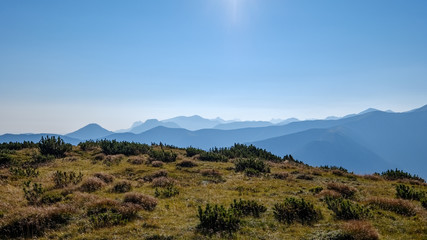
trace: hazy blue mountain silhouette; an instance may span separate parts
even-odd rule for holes
[[[216,129],[229,130],[245,128],[261,127],[272,126],[273,124],[273,123],[265,121],[236,121],[238,122],[225,123],[217,125],[213,128]]]
[[[82,128],[78,129],[78,130],[71,133],[65,135],[65,136],[77,139],[83,140],[87,140],[91,139],[95,140],[96,139],[105,137],[114,133],[103,128],[99,125],[94,123],[91,123]]]
[[[0,136],[0,143],[7,142],[17,142],[32,141],[36,143],[40,141],[41,137],[51,136],[60,137],[64,140],[64,142],[76,145],[81,141],[80,139],[72,138],[67,136],[55,134],[45,133],[39,133],[37,134],[5,134]]]
[[[219,124],[225,123],[225,121],[219,118],[214,119],[212,120],[203,118],[197,115],[193,115],[195,116],[186,117],[188,116],[183,116],[175,117],[170,119],[162,120],[162,122],[166,123],[171,122],[176,124],[183,128],[190,130],[196,130],[203,129],[212,128]]]
[[[142,123],[131,128],[129,132],[131,132],[137,134],[141,133],[156,127],[161,126],[169,128],[181,128],[179,125],[173,122],[165,122],[159,121],[156,119],[149,119]]]

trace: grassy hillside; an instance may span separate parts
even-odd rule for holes
[[[181,149],[170,146],[108,142],[90,142],[71,147],[55,140],[43,144],[4,144],[0,146],[0,238],[38,237],[44,239],[250,239],[426,239],[427,234],[426,185],[423,179],[398,171],[390,171],[380,175],[355,175],[341,168],[330,167],[314,168],[294,160],[291,156],[281,158],[256,148],[240,145],[227,149],[217,149],[207,152],[192,148]]]

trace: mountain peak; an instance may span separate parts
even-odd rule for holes
[[[82,140],[96,139],[104,137],[109,135],[113,133],[113,132],[107,130],[100,126],[99,124],[95,123],[91,123],[71,133],[67,134],[66,135],[66,136],[79,139]]]

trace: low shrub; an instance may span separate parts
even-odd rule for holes
[[[108,155],[123,154],[127,156],[143,154],[145,154],[149,152],[150,148],[147,144],[143,144],[139,143],[122,141],[121,142],[114,140],[102,140],[97,142],[101,148],[103,152],[104,153]]]
[[[240,219],[233,208],[227,209],[223,206],[214,205],[212,208],[210,204],[207,204],[204,210],[200,205],[198,208],[198,217],[200,221],[199,225],[197,227],[201,232],[210,234],[212,233],[224,231],[230,233],[238,230],[240,222]]]
[[[191,147],[187,147],[186,150],[186,156],[188,157],[192,157],[205,151],[202,150],[197,148]]]
[[[229,159],[225,156],[221,154],[212,152],[202,152],[201,154],[200,152],[199,160],[203,161],[218,162],[227,162],[228,160]]]
[[[381,179],[381,177],[377,174],[366,174],[368,175],[363,175],[363,178],[374,181],[380,181]]]
[[[98,148],[99,148],[99,146],[98,142],[96,142],[92,140],[88,140],[84,142],[81,142],[77,145],[79,146],[81,150],[86,151],[94,150]]]
[[[34,183],[32,185],[30,180],[25,182],[24,183],[23,189],[24,193],[24,196],[28,203],[28,204],[33,205],[37,204],[38,202],[45,190],[43,189],[42,184]]]
[[[408,179],[415,180],[423,182],[425,182],[425,180],[420,177],[416,175],[413,175],[409,173],[403,171],[396,168],[395,170],[388,170],[384,172],[381,173],[381,174],[385,179],[389,180]]]
[[[128,160],[128,162],[134,165],[140,165],[144,163],[144,158],[137,156],[132,156],[134,157],[130,157]]]
[[[10,167],[9,170],[12,175],[16,177],[35,177],[39,176],[39,172],[37,169],[30,166],[26,166],[28,167]]]
[[[115,166],[119,165],[124,158],[124,155],[120,154],[118,155],[110,155],[106,156],[103,160],[103,164],[110,167],[115,165]]]
[[[168,176],[168,172],[165,170],[160,170],[153,173],[154,174],[147,175],[143,177],[143,180],[146,181],[150,182],[154,180],[153,179],[162,177],[166,177]]]
[[[38,146],[42,155],[52,155],[52,156],[60,158],[65,156],[65,153],[72,150],[72,145],[70,144],[66,144],[63,139],[61,139],[58,135],[57,139],[55,136],[50,137],[46,135],[46,138],[42,137],[38,144]]]
[[[313,180],[313,177],[307,174],[303,174],[299,175],[296,177],[297,179],[308,180]]]
[[[325,199],[328,209],[332,210],[334,213],[336,218],[339,219],[346,220],[350,220],[354,219],[357,220],[369,217],[370,215],[370,210],[356,203],[354,203],[349,200],[341,198],[336,198],[326,197]]]
[[[149,152],[149,156],[153,162],[154,161],[171,162],[175,162],[177,157],[177,154],[171,151],[157,150],[151,149]]]
[[[257,203],[256,201],[250,200],[244,200],[240,199],[238,202],[235,198],[234,200],[230,207],[240,214],[244,216],[249,216],[249,215],[257,218],[260,217],[261,213],[262,213],[266,212],[267,208],[261,204]]]
[[[157,205],[158,202],[157,199],[151,196],[139,193],[133,192],[129,192],[131,193],[126,193],[124,196],[123,202],[126,203],[136,204],[137,205],[141,207],[142,209],[150,211],[154,210]]]
[[[337,169],[333,169],[335,170],[332,170],[332,174],[338,176],[344,176],[345,174],[345,172],[341,170]]]
[[[423,198],[425,199],[421,199],[421,202],[420,200],[422,207],[424,207],[426,210],[427,208],[427,198]]]
[[[48,192],[44,194],[43,194],[40,200],[41,203],[44,204],[53,204],[62,201],[63,197],[63,195],[57,192]]]
[[[323,187],[318,186],[310,189],[308,190],[314,194],[317,194],[321,192],[323,189]]]
[[[175,184],[175,180],[167,177],[157,177],[159,178],[154,178],[152,181],[152,186],[155,187],[166,187],[171,186]]]
[[[132,185],[129,181],[123,180],[124,181],[120,181],[116,183],[115,183],[111,191],[117,193],[123,193],[128,192],[132,190]]]
[[[26,211],[22,211],[16,216],[9,221],[4,223],[0,227],[0,238],[34,238],[42,235],[47,230],[51,229],[55,229],[65,224],[70,220],[74,210],[67,206],[56,206],[54,207],[32,208],[27,208]]]
[[[162,198],[169,198],[179,194],[179,189],[174,186],[168,186],[164,188],[156,188],[155,191],[155,197]]]
[[[201,175],[204,176],[216,177],[220,177],[221,175],[221,174],[218,170],[212,169],[204,169],[200,171]]]
[[[286,172],[278,172],[280,173],[276,173],[272,174],[273,178],[278,179],[279,179],[283,180],[288,178],[289,176],[290,175]]]
[[[116,201],[107,199],[102,199],[104,200],[99,200],[95,202],[88,206],[87,211],[87,215],[91,224],[95,228],[99,228],[112,226],[121,224],[125,224],[136,217],[138,209],[136,206],[127,204],[122,204]]]
[[[102,188],[105,184],[101,179],[95,177],[91,177],[89,178],[88,178],[84,181],[83,182],[80,187],[80,190],[84,192],[93,192],[98,190]]]
[[[106,157],[107,156],[103,153],[98,153],[100,154],[96,154],[94,157],[95,160],[100,161],[105,159]]]
[[[328,182],[327,187],[329,190],[333,190],[339,193],[345,198],[352,198],[357,191],[355,188],[347,186],[348,185],[337,183],[329,183]]]
[[[188,160],[184,160],[176,164],[178,167],[182,167],[189,168],[197,166],[197,165],[194,161]]]
[[[414,206],[413,206],[411,202],[404,200],[398,199],[378,198],[371,198],[366,202],[370,205],[375,206],[381,209],[394,212],[401,215],[408,216],[412,216],[416,215],[416,211]]]
[[[113,182],[114,178],[112,175],[105,173],[96,173],[94,174],[93,175],[93,176],[102,180],[103,182],[108,184],[109,183]]]
[[[332,198],[341,198],[342,196],[341,194],[333,190],[323,189],[319,194],[320,197],[325,198],[329,197]]]
[[[346,237],[348,237],[344,239],[359,240],[378,240],[379,236],[377,231],[370,223],[365,221],[352,220],[343,224],[342,229],[343,232]]]
[[[304,225],[307,224],[309,225],[318,221],[322,218],[320,210],[315,209],[313,204],[302,199],[298,199],[291,197],[285,199],[283,203],[279,203],[275,204],[273,210],[274,216],[279,222],[284,223],[291,224],[296,221]]]
[[[267,173],[271,172],[269,166],[265,163],[266,162],[258,159],[250,158],[248,159],[239,159],[235,161],[235,171],[238,172],[244,172],[248,176],[256,176],[262,173]]]
[[[152,161],[151,165],[154,167],[162,167],[164,163],[161,161]]]
[[[400,184],[396,186],[396,197],[399,198],[412,200],[416,200],[421,201],[419,200],[424,199],[425,195],[426,195],[424,191],[415,189],[414,187],[410,187],[402,184]]]
[[[79,174],[75,174],[77,173],[73,171],[66,172],[65,170],[64,172],[60,171],[57,171],[53,174],[52,179],[56,188],[60,188],[68,186],[70,184],[77,184],[81,182],[82,180],[83,174],[80,172]]]

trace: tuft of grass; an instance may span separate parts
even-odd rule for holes
[[[171,186],[175,184],[175,180],[168,177],[165,177],[161,176],[163,177],[158,177],[153,179],[152,184],[153,187],[166,187]]]
[[[212,169],[204,169],[200,171],[201,175],[203,176],[216,177],[220,177],[221,175],[221,174],[218,170]]]
[[[357,191],[355,188],[347,186],[348,185],[337,183],[328,183],[327,186],[328,189],[331,190],[335,191],[339,193],[345,198],[352,198],[355,194]]]
[[[154,167],[162,167],[164,163],[161,161],[152,161],[151,165]]]
[[[109,183],[113,182],[114,178],[112,175],[105,173],[100,172],[98,173],[94,173],[93,176],[102,180],[103,182],[108,184]]]
[[[158,203],[157,199],[151,196],[139,193],[133,192],[129,192],[131,193],[126,193],[123,200],[124,203],[129,203],[134,204],[139,206],[143,209],[149,211],[153,211],[157,205]]]
[[[365,221],[352,220],[343,224],[342,228],[343,232],[346,237],[345,239],[360,240],[377,240],[379,239],[379,235],[377,231],[370,223]]]
[[[175,165],[179,167],[189,168],[197,166],[197,165],[194,161],[190,160],[184,160],[180,162]]]
[[[409,201],[399,199],[379,198],[378,197],[374,198],[368,199],[367,203],[370,205],[375,206],[381,209],[394,212],[401,215],[408,216],[415,216],[416,214],[416,210],[414,205]]]
[[[103,199],[95,202],[89,205],[87,209],[87,215],[91,224],[95,228],[99,228],[112,226],[121,224],[125,224],[136,217],[137,212],[139,208],[135,205],[123,204],[117,201],[108,199]]]
[[[289,176],[290,175],[286,172],[278,172],[280,173],[276,173],[272,174],[273,178],[278,179],[279,179],[283,180],[288,178]]]
[[[291,197],[285,199],[283,203],[279,203],[275,204],[273,210],[274,216],[279,222],[284,223],[291,224],[296,221],[304,225],[310,225],[320,220],[322,217],[320,210],[316,209],[313,204],[307,201],[302,198],[298,199]]]
[[[132,186],[131,182],[124,180],[122,181],[116,182],[112,188],[111,191],[117,193],[123,193],[128,192],[132,190]]]
[[[94,192],[100,189],[105,186],[105,182],[100,179],[95,177],[89,177],[83,181],[79,189],[84,192]]]

